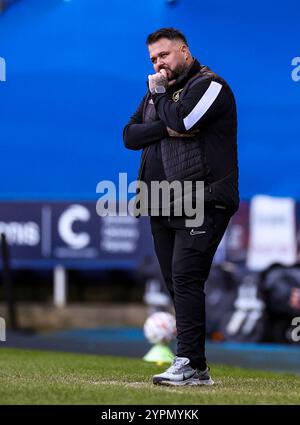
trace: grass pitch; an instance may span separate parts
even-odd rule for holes
[[[138,359],[133,359],[118,357],[100,356],[0,348],[0,404],[122,404],[190,405],[213,404],[300,404],[300,377],[291,375],[229,367],[211,365],[213,378],[216,383],[213,387],[163,387],[151,385],[151,376],[165,369]]]

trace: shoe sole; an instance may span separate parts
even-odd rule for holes
[[[209,380],[202,380],[196,379],[192,377],[184,381],[166,381],[168,380],[153,381],[153,384],[157,385],[172,386],[210,386],[214,385],[214,381],[210,378]]]

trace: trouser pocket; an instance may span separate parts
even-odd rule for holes
[[[182,242],[187,249],[199,251],[203,253],[211,249],[215,251],[223,236],[230,220],[230,216],[222,211],[221,210],[211,209],[205,214],[203,223],[200,227],[196,227],[186,228],[178,231],[178,235],[182,240]]]

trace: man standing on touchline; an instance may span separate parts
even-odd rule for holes
[[[125,147],[135,150],[143,149],[138,179],[145,182],[150,187],[152,181],[185,182],[204,181],[204,223],[199,227],[191,228],[186,226],[186,218],[183,214],[179,217],[172,213],[167,218],[161,214],[157,216],[151,216],[151,227],[156,253],[166,285],[174,303],[177,332],[177,352],[172,364],[165,372],[153,376],[153,383],[163,385],[213,385],[205,355],[205,297],[204,286],[209,274],[214,255],[228,225],[231,216],[237,211],[239,203],[237,146],[237,123],[235,99],[229,85],[206,66],[202,65],[191,55],[186,38],[180,31],[172,28],[162,28],[149,35],[147,41],[150,57],[156,73],[148,76],[148,90],[137,110],[124,129],[123,135]]]

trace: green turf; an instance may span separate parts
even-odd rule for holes
[[[0,404],[159,404],[291,404],[300,404],[300,378],[292,375],[221,366],[212,366],[213,377],[217,383],[212,387],[162,387],[151,385],[151,375],[165,369],[152,364],[148,364],[141,360],[117,357],[87,355],[0,348]]]

